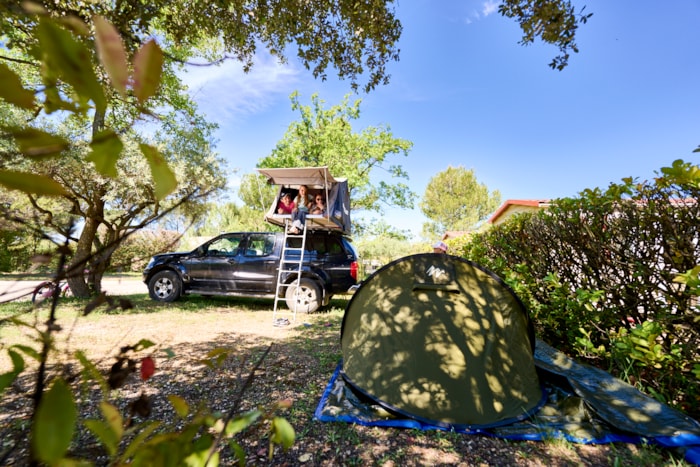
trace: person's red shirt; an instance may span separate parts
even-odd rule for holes
[[[294,209],[296,206],[294,202],[289,198],[288,197],[284,197],[279,201],[278,206],[278,211],[277,209],[278,214],[291,214]]]

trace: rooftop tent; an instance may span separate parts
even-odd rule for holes
[[[342,375],[346,383],[357,392],[389,411],[424,423],[451,428],[498,426],[525,418],[543,403],[546,396],[540,384],[534,362],[534,331],[524,305],[504,282],[491,272],[469,261],[450,255],[420,254],[399,259],[385,266],[366,279],[348,303],[342,325],[341,338],[343,357]]]
[[[307,229],[339,230],[348,236],[351,232],[350,211],[350,201],[348,184],[346,178],[334,178],[330,173],[327,167],[301,167],[297,168],[283,168],[257,169],[259,173],[265,176],[270,184],[280,185],[273,202],[265,216],[267,222],[284,227],[286,218],[290,215],[280,215],[275,211],[282,193],[289,192],[295,197],[300,185],[306,185],[311,193],[323,193],[327,203],[327,213],[323,215],[307,215]]]

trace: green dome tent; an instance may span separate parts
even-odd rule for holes
[[[420,254],[399,259],[380,269],[363,282],[347,306],[341,330],[344,380],[356,391],[390,411],[426,423],[457,428],[497,426],[525,418],[545,400],[545,394],[538,379],[533,356],[534,332],[525,307],[509,287],[493,273],[471,262],[454,256],[437,254]]]

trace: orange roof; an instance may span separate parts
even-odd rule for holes
[[[494,213],[487,221],[487,222],[492,224],[508,209],[512,206],[522,206],[543,208],[548,206],[551,201],[547,199],[543,200],[525,200],[509,199],[504,202]]]

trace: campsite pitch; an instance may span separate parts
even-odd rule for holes
[[[272,461],[267,460],[268,443],[264,432],[249,433],[241,443],[246,451],[248,465],[293,465],[316,466],[360,465],[406,466],[431,465],[516,465],[533,466],[686,465],[679,454],[657,448],[627,444],[581,445],[562,441],[528,442],[446,432],[359,426],[345,423],[324,423],[313,419],[314,411],[341,355],[340,328],[345,300],[333,301],[331,311],[299,316],[286,327],[274,327],[270,301],[218,299],[188,299],[176,305],[155,306],[144,296],[134,296],[135,308],[128,313],[114,314],[95,313],[80,321],[72,331],[71,349],[81,348],[106,371],[119,346],[146,338],[172,350],[174,357],[157,356],[155,376],[148,382],[146,391],[154,398],[152,418],[170,422],[175,418],[166,401],[166,394],[177,394],[192,404],[202,400],[215,410],[227,410],[256,359],[271,345],[271,350],[243,398],[242,411],[283,398],[293,400],[292,408],[282,414],[295,428],[297,439],[289,451],[276,450]],[[33,380],[26,378],[10,389],[14,397],[4,397],[0,409],[0,428],[5,446],[18,437],[22,423],[15,423],[29,412],[30,399],[26,397]],[[219,371],[211,370],[199,362],[208,352],[218,346],[235,350]],[[100,452],[94,440],[84,432],[72,454],[99,462]],[[128,399],[139,396],[142,385],[135,377],[119,393],[118,397]],[[7,464],[23,465],[26,446],[14,451]],[[230,453],[223,451],[222,465],[233,465]],[[8,335],[3,334],[3,343],[7,344]]]

